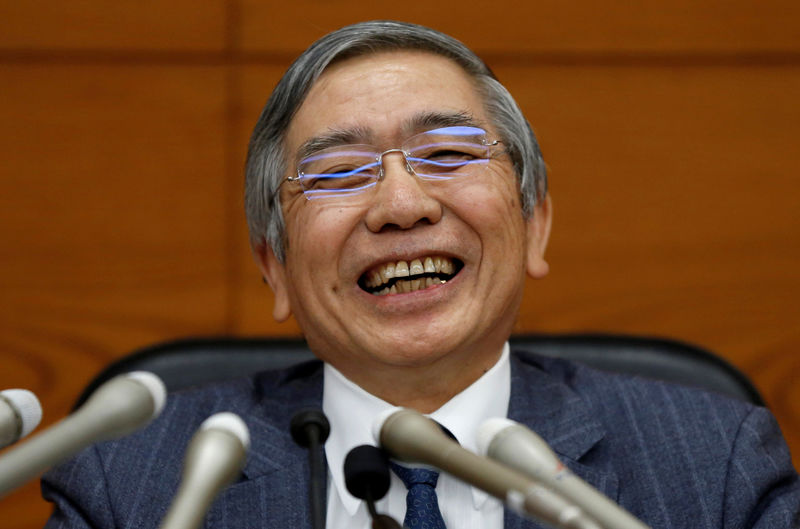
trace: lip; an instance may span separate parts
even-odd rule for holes
[[[466,264],[462,262],[462,266],[458,273],[445,283],[411,292],[380,296],[365,291],[358,284],[354,285],[358,299],[362,302],[380,311],[396,313],[414,313],[425,314],[424,310],[445,302],[454,296],[468,273]],[[378,261],[374,266],[391,260],[391,259]],[[450,259],[458,259],[447,254]],[[438,255],[445,255],[441,251]]]
[[[366,310],[393,313],[415,310],[426,310],[453,297],[466,284],[465,280],[476,271],[475,265],[479,262],[481,244],[473,238],[472,232],[466,232],[456,224],[444,218],[434,225],[417,226],[414,230],[398,231],[376,234],[365,239],[352,239],[353,251],[347,253],[352,259],[347,259],[346,270],[342,270],[340,277],[349,277],[348,288],[356,289],[352,294]],[[372,270],[388,262],[405,261],[409,263],[415,259],[437,256],[461,263],[458,273],[444,283],[420,290],[382,296],[376,295],[361,288],[359,280]],[[372,251],[363,251],[368,247]]]

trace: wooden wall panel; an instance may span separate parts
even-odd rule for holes
[[[698,312],[708,305],[707,318],[696,320],[677,312],[673,318],[689,326],[730,325],[741,331],[746,319],[753,319],[747,331],[776,327],[790,333],[794,314],[787,289],[800,288],[796,265],[800,250],[794,242],[800,237],[800,220],[794,213],[798,204],[794,171],[800,156],[793,146],[800,131],[800,107],[791,93],[800,87],[800,70],[793,68],[661,68],[657,67],[521,68],[502,68],[501,75],[516,93],[539,134],[549,166],[556,216],[550,256],[566,265],[568,278],[585,269],[579,291],[592,302],[583,305],[561,295],[552,299],[563,324],[607,318],[604,323],[619,322],[620,314],[608,310],[608,304],[627,297],[633,301],[639,289],[671,295],[694,296],[697,284],[729,289],[731,305],[725,307],[711,296],[686,304]],[[632,319],[643,318],[642,307],[629,307]],[[770,324],[773,313],[784,320],[782,325]],[[560,275],[558,266],[554,266],[553,279]]]
[[[800,163],[800,154],[795,147],[800,131],[800,105],[794,96],[800,88],[800,68],[790,67],[543,67],[503,66],[497,72],[517,98],[538,133],[548,163],[555,215],[550,251],[551,276],[543,281],[530,282],[518,328],[525,331],[581,330],[620,331],[676,337],[702,344],[723,355],[751,375],[775,411],[797,453],[800,442],[800,416],[795,400],[800,368],[796,299],[800,296],[800,216],[795,214],[800,204],[795,169]]]
[[[135,347],[183,334],[223,331],[227,302],[225,284],[227,263],[225,234],[226,190],[223,144],[218,139],[225,128],[224,75],[214,68],[52,64],[3,66],[4,97],[0,101],[0,146],[2,191],[0,198],[0,388],[25,387],[35,392],[43,402],[45,426],[64,416],[88,380],[108,362]],[[41,527],[47,508],[33,485],[0,503],[2,527]]]
[[[225,0],[196,2],[189,0],[171,0],[167,2],[156,0],[118,0],[111,2],[100,0],[86,0],[79,2],[63,2],[44,0],[27,0],[23,2],[6,1],[0,2],[0,49],[10,49],[26,53],[50,50],[84,50],[97,51],[126,50],[175,51],[222,50],[225,44],[227,19]]]
[[[669,2],[654,0],[631,3],[601,3],[584,0],[567,3],[557,0],[492,4],[482,0],[468,0],[455,5],[445,2],[398,3],[388,0],[377,0],[367,3],[356,0],[297,0],[291,9],[278,9],[274,3],[260,0],[242,0],[240,40],[242,49],[250,51],[297,53],[310,43],[333,29],[358,21],[389,18],[429,25],[455,36],[482,53],[562,53],[593,56],[598,54],[679,53],[697,54],[743,52],[748,53],[800,51],[800,4],[784,0],[755,1],[751,0],[714,1],[676,0]]]
[[[163,332],[187,321],[219,322],[226,309],[220,276],[225,270],[225,224],[217,221],[225,218],[224,152],[218,134],[225,127],[223,75],[215,69],[201,68],[81,66],[10,66],[3,71],[7,96],[0,104],[3,192],[0,198],[3,222],[0,226],[2,272],[0,276],[2,322],[12,328],[28,327],[26,334],[62,326],[77,335],[95,335],[107,326]],[[112,346],[107,353],[123,353],[125,345],[115,330],[107,329]],[[0,386],[14,382],[6,372]],[[94,330],[85,333],[78,329],[87,325]],[[14,334],[6,329],[3,338]]]

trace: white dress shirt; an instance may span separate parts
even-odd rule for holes
[[[326,526],[330,529],[370,529],[371,521],[365,503],[349,494],[344,481],[343,468],[344,459],[351,449],[362,444],[376,445],[372,432],[373,422],[377,416],[394,406],[370,394],[343,376],[338,370],[326,363],[324,369],[323,409],[331,424],[331,431],[325,449],[329,471],[329,479]],[[450,430],[465,449],[477,451],[476,432],[481,423],[491,417],[507,417],[510,393],[509,346],[507,342],[497,363],[476,381],[429,416]],[[503,506],[500,501],[442,472],[436,487],[439,506],[448,529],[501,529],[503,525]],[[386,496],[376,503],[377,512],[390,515],[402,525],[406,509],[406,487],[395,474],[391,472],[391,486]]]

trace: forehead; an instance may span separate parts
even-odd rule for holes
[[[309,91],[308,95],[293,119],[287,134],[287,148],[292,155],[301,144],[316,136],[342,131],[353,132],[369,143],[398,142],[426,125],[424,116],[441,114],[470,116],[475,123],[486,124],[487,120],[482,99],[472,78],[455,61],[429,52],[404,50],[383,52],[347,59],[336,63],[326,69]]]

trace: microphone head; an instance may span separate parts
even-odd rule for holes
[[[330,425],[328,420],[324,413],[317,408],[304,408],[295,413],[291,420],[290,426],[290,430],[293,440],[299,445],[305,448],[310,447],[315,432],[316,434],[316,441],[323,444],[328,438],[330,431]]]
[[[163,409],[166,401],[167,392],[166,387],[161,379],[153,373],[145,371],[133,371],[121,376],[134,380],[138,382],[148,390],[153,401],[154,407],[152,418],[157,417]]]
[[[199,427],[199,431],[203,431],[213,429],[226,432],[237,438],[241,443],[245,451],[249,450],[250,444],[250,439],[249,430],[244,421],[237,415],[231,412],[219,412],[207,418]]]
[[[19,415],[21,426],[19,438],[27,436],[40,423],[42,416],[42,410],[41,405],[37,397],[30,391],[23,389],[10,389],[0,392],[0,395],[7,400]]]
[[[478,453],[522,470],[530,476],[550,475],[561,471],[565,468],[555,453],[545,440],[526,426],[506,418],[492,418],[482,422],[477,434]]]
[[[390,472],[388,458],[382,450],[372,445],[362,445],[352,448],[344,460],[344,473],[347,490],[355,497],[364,500],[377,501],[384,497],[390,486]]]
[[[136,371],[116,376],[100,385],[72,415],[86,422],[82,427],[98,435],[92,440],[95,442],[118,438],[128,435],[143,427],[160,414],[165,404],[167,392],[163,382],[153,373],[142,371]]]
[[[405,408],[396,407],[385,410],[376,416],[372,425],[372,433],[375,443],[380,446],[381,444],[381,432],[385,423],[390,417],[404,409]]]
[[[477,447],[478,453],[485,456],[489,454],[489,447],[498,434],[508,428],[519,424],[514,421],[506,418],[495,417],[485,420],[479,427],[476,435]]]
[[[430,418],[412,409],[406,408],[394,408],[379,414],[373,424],[373,433],[377,445],[384,449],[391,459],[407,463],[437,466],[433,461],[438,459],[442,451],[446,452],[455,447],[459,448],[458,442],[447,435],[442,429],[439,424]]]

